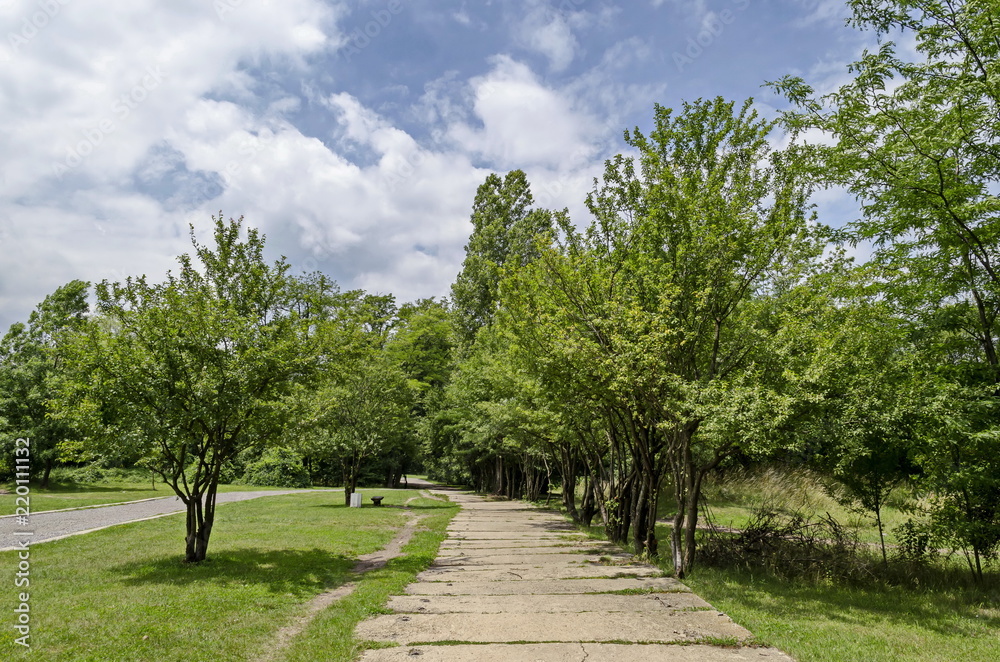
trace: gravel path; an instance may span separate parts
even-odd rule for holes
[[[18,541],[27,539],[31,545],[105,528],[128,522],[159,517],[185,511],[184,505],[177,496],[173,496],[117,505],[112,505],[81,509],[32,514],[25,525],[14,516],[0,517],[0,551],[16,549]],[[259,497],[318,491],[314,490],[263,490],[257,491],[219,493],[216,498],[218,504],[254,499]],[[323,491],[343,491],[339,489]]]

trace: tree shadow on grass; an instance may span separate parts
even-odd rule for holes
[[[980,627],[1000,628],[1000,618],[979,612],[983,602],[998,602],[997,593],[981,589],[940,589],[928,588],[917,590],[873,584],[869,587],[849,586],[833,586],[802,579],[786,579],[755,573],[715,570],[740,585],[739,593],[727,596],[745,606],[761,612],[779,610],[802,617],[813,614],[816,620],[824,620],[865,627],[885,627],[872,623],[873,619],[895,625],[908,625],[949,636],[961,633],[964,628],[956,619],[964,619],[969,624],[968,635],[975,636]]]
[[[303,550],[265,550],[247,548],[210,553],[205,561],[197,564],[187,564],[177,555],[165,555],[150,561],[121,565],[111,569],[121,577],[121,584],[136,586],[159,584],[180,585],[199,583],[222,587],[252,584],[266,586],[271,593],[306,597],[347,582],[353,577],[351,571],[357,560],[319,549]]]

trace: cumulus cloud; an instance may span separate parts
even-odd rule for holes
[[[253,80],[242,69],[266,62],[293,70],[307,58],[339,44],[335,23],[339,10],[318,0],[289,0],[280,4],[233,1],[160,3],[149,0],[106,0],[97,12],[89,4],[59,0],[43,3],[13,0],[0,7],[0,34],[8,36],[0,46],[0,94],[6,101],[0,105],[0,153],[2,160],[0,208],[4,262],[0,267],[0,319],[22,319],[40,298],[74,276],[91,280],[146,272],[159,276],[184,245],[185,209],[222,191],[221,175],[190,165],[184,150],[219,127],[251,120],[248,114],[225,104],[216,104],[216,113],[197,112],[205,98],[220,90],[239,90],[252,95]]]
[[[22,318],[48,293],[73,278],[118,280],[137,273],[159,278],[189,246],[188,223],[202,241],[209,239],[211,214],[243,215],[267,234],[271,256],[287,255],[295,270],[322,270],[347,287],[394,293],[401,300],[445,294],[463,259],[473,195],[488,173],[525,169],[540,207],[569,208],[577,222],[585,222],[584,198],[605,159],[621,149],[621,130],[637,117],[648,119],[653,100],[666,103],[661,34],[619,19],[622,10],[602,3],[531,0],[517,17],[494,3],[458,3],[438,13],[398,12],[379,38],[349,54],[348,3],[338,0],[285,0],[281,3],[238,0],[129,0],[0,0],[0,106],[0,327]],[[676,3],[687,29],[706,14],[706,2]],[[386,2],[375,0],[360,7],[365,20]],[[647,4],[635,10],[655,15]],[[506,18],[508,30],[495,29]]]
[[[450,136],[454,141],[502,168],[513,168],[538,165],[567,169],[594,156],[590,138],[601,130],[600,123],[586,113],[575,107],[573,98],[543,84],[528,66],[507,56],[498,56],[493,59],[493,69],[486,75],[473,78],[470,83],[474,113],[481,126],[459,122],[451,127]]]
[[[516,27],[515,31],[518,39],[523,46],[544,55],[548,59],[550,70],[558,72],[566,69],[573,60],[579,49],[579,45],[564,15],[554,10],[545,1],[530,3],[527,11]]]

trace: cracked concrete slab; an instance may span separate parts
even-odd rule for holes
[[[775,649],[739,647],[726,648],[702,645],[634,645],[590,643],[582,644],[547,643],[543,644],[509,644],[400,647],[367,651],[360,662],[481,662],[485,660],[492,662],[792,662],[791,658]]]
[[[565,565],[598,564],[603,559],[609,559],[624,563],[628,562],[632,557],[627,554],[584,554],[579,551],[564,553],[538,554],[514,554],[504,553],[489,555],[466,554],[454,556],[439,557],[434,563],[432,568],[439,568],[455,566],[473,567],[477,566],[546,565]]]
[[[470,541],[507,540],[519,541],[538,540],[569,541],[588,540],[583,533],[570,531],[544,531],[540,530],[524,531],[511,530],[509,531],[492,531],[464,532],[449,531],[450,540],[459,541]]]
[[[448,533],[459,539],[522,539],[533,535],[544,538],[557,538],[563,536],[579,539],[583,536],[577,531],[567,528],[563,525],[558,525],[546,523],[528,527],[521,527],[517,525],[493,525],[465,526],[447,529]]]
[[[474,554],[495,554],[504,553],[515,554],[538,553],[564,553],[568,552],[595,553],[621,553],[622,549],[608,545],[593,544],[585,540],[548,539],[544,540],[524,541],[513,545],[518,541],[510,540],[461,540],[447,546],[442,546],[439,550],[442,555],[461,553]]]
[[[436,561],[405,589],[405,595],[391,597],[388,606],[394,613],[375,617],[357,625],[357,638],[398,645],[365,652],[361,662],[395,662],[417,658],[431,662],[531,662],[549,660],[585,660],[589,662],[746,662],[752,660],[793,662],[778,650],[753,646],[753,635],[673,578],[662,576],[660,569],[634,561],[632,557],[606,542],[589,539],[561,518],[520,502],[487,500],[467,493],[449,496],[464,509],[452,520]]]
[[[398,614],[379,616],[361,623],[356,630],[357,637],[367,640],[404,644],[457,641],[482,643],[525,642],[573,642],[577,641],[620,642],[690,643],[710,639],[748,640],[752,634],[718,611],[679,611],[663,610],[655,613],[644,612],[516,613],[488,614]]]
[[[631,557],[628,553],[623,553],[620,548],[582,544],[550,544],[552,545],[499,546],[456,546],[442,547],[439,551],[439,559],[448,559],[460,556],[472,558],[494,556],[504,554],[519,555],[545,554],[550,555],[573,554],[592,554],[604,556]]]
[[[578,566],[562,565],[547,565],[539,567],[529,566],[517,566],[516,569],[508,566],[477,566],[432,568],[418,574],[417,579],[423,581],[436,582],[464,582],[468,581],[479,582],[485,581],[490,582],[521,580],[533,581],[537,580],[642,576],[658,576],[663,573],[658,569],[648,566],[608,566],[591,564]]]
[[[450,582],[417,582],[406,587],[405,592],[412,595],[512,595],[609,593],[616,591],[669,591],[690,592],[688,588],[675,579],[667,577],[630,578],[567,579],[559,580],[530,581]]]
[[[479,596],[456,595],[450,596],[392,596],[387,606],[395,612],[432,614],[455,613],[528,613],[631,612],[646,611],[710,609],[709,603],[693,593],[652,593],[639,595],[592,594],[588,595],[573,594],[551,595],[501,595]]]

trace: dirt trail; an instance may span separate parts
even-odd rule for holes
[[[449,526],[449,536],[442,545],[436,562],[406,588],[406,595],[393,597],[388,606],[396,613],[376,617],[360,623],[355,634],[362,639],[383,642],[393,647],[368,650],[361,662],[393,662],[417,659],[427,662],[521,662],[574,660],[628,662],[660,660],[671,662],[723,662],[760,661],[789,662],[793,659],[778,650],[752,646],[752,634],[712,607],[679,582],[664,576],[649,565],[634,563],[613,546],[586,538],[558,516],[519,502],[489,501],[469,493],[449,494],[463,508]]]
[[[303,613],[278,631],[272,644],[258,662],[268,662],[279,658],[295,637],[301,633],[322,610],[353,593],[357,586],[355,582],[349,582],[318,595],[307,604]],[[360,555],[355,565],[352,569],[352,573],[359,576],[367,572],[384,567],[389,561],[400,556],[403,548],[411,539],[423,515],[412,515],[406,524],[387,546],[370,554]]]

